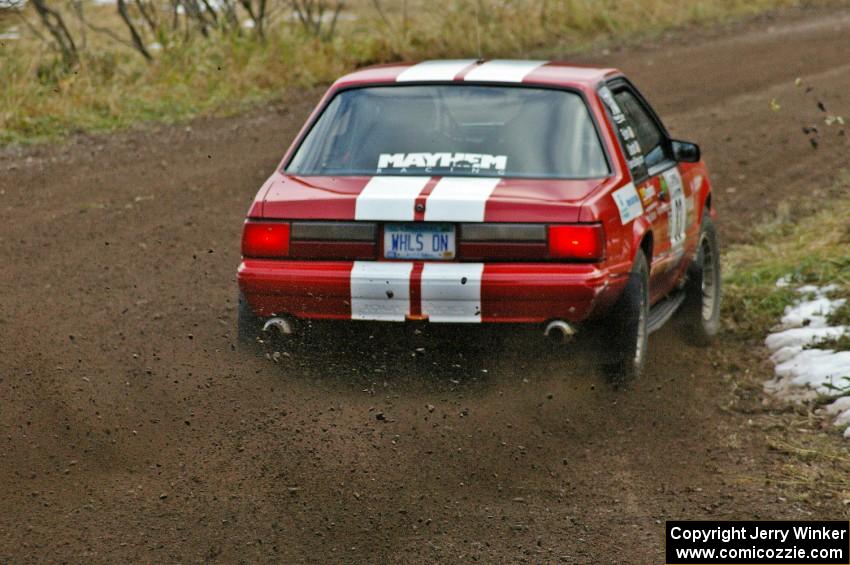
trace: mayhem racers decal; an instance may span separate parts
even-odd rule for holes
[[[615,202],[618,208],[622,225],[625,225],[643,214],[643,206],[633,183],[630,182],[625,186],[612,193]]]
[[[446,169],[450,172],[478,173],[482,171],[493,172],[497,174],[504,175],[508,159],[506,155],[479,154],[475,153],[427,152],[418,152],[416,153],[381,153],[378,158],[377,173],[381,173],[388,169],[394,172],[406,172],[409,168],[420,169],[426,173],[430,173],[433,168]]]

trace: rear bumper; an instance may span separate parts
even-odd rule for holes
[[[305,319],[367,320],[390,321],[423,320],[440,323],[539,323],[560,318],[577,324],[613,302],[621,290],[625,279],[611,275],[597,265],[548,263],[462,263],[367,261],[306,261],[246,259],[240,264],[237,275],[239,286],[255,313],[260,316],[287,315]]]

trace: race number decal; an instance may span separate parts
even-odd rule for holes
[[[615,202],[618,208],[622,224],[625,225],[643,214],[644,210],[640,199],[633,183],[630,183],[625,186],[612,193]]]
[[[666,184],[669,193],[670,203],[670,209],[668,219],[669,233],[671,245],[674,249],[682,246],[685,240],[686,222],[686,205],[681,175],[675,166],[662,174],[662,182]]]

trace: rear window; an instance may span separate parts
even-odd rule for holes
[[[286,173],[301,175],[414,175],[552,178],[595,178],[608,176],[609,169],[598,135],[583,99],[575,93],[560,90],[519,87],[454,85],[372,87],[342,91],[333,98],[286,167]]]

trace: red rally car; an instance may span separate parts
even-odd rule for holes
[[[591,321],[604,329],[605,365],[622,378],[636,375],[644,366],[648,334],[665,323],[679,308],[682,321],[696,341],[704,342],[718,331],[720,295],[719,254],[709,178],[696,144],[671,139],[657,115],[630,81],[617,70],[529,60],[441,60],[367,68],[340,78],[331,86],[275,171],[258,192],[245,221],[238,277],[240,294],[238,320],[240,341],[254,341],[263,329],[292,333],[300,320],[330,319],[395,322],[539,324],[545,335],[567,337]]]

